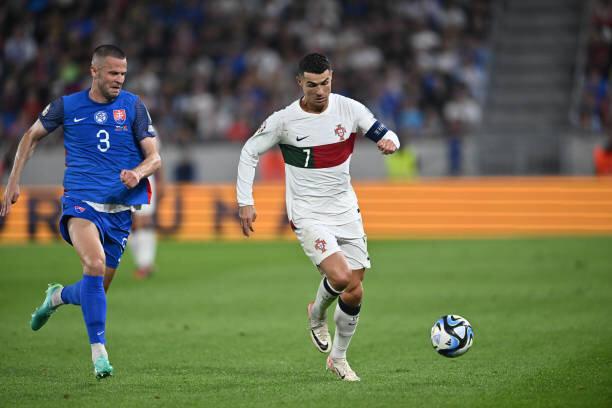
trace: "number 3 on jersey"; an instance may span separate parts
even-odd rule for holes
[[[109,150],[110,146],[109,133],[105,130],[100,130],[96,135],[99,140],[98,142],[97,149],[104,153]]]

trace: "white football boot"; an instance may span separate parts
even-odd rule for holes
[[[307,313],[308,311],[308,321],[311,339],[317,350],[323,353],[330,353],[332,346],[331,335],[330,337],[328,326],[326,321],[322,321],[316,320],[311,318],[312,308],[315,302],[308,303]]]
[[[333,360],[331,356],[327,356],[327,369],[338,376],[342,381],[357,382],[361,380],[357,375],[352,369],[345,358],[334,359]]]

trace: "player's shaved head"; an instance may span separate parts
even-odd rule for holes
[[[92,65],[99,66],[103,60],[107,57],[111,57],[119,59],[126,59],[126,54],[118,47],[114,45],[108,44],[104,44],[96,47],[93,53],[92,61]]]
[[[303,77],[305,72],[320,74],[328,70],[331,72],[331,64],[329,60],[325,55],[317,53],[310,53],[302,58],[299,63],[298,70],[298,75]]]
[[[92,77],[92,85],[90,93],[90,97],[95,101],[105,103],[112,100],[118,96],[124,83],[127,70],[127,61],[125,53],[118,47],[110,44],[106,44],[97,47],[94,51],[90,68],[90,72]]]

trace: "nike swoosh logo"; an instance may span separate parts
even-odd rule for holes
[[[320,349],[325,350],[327,350],[329,346],[330,345],[320,342],[313,330],[311,330],[313,338],[315,339],[315,341],[320,348]]]
[[[87,119],[85,118],[78,118],[77,120],[76,116],[73,120],[74,120],[74,123],[77,123],[81,121]]]
[[[95,333],[99,336],[103,334],[104,332],[105,331],[102,331]]]
[[[311,136],[309,135],[303,137],[299,138],[301,137],[296,137],[296,141],[298,141],[298,142],[303,140]]]

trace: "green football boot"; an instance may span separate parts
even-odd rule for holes
[[[31,320],[31,328],[35,331],[40,329],[48,320],[53,313],[54,313],[58,306],[53,307],[51,302],[52,296],[57,290],[60,290],[64,287],[58,283],[53,284],[49,284],[46,292],[46,296],[41,306],[36,309],[32,315]]]
[[[96,359],[94,366],[94,372],[97,379],[101,379],[107,377],[112,376],[113,371],[113,367],[111,366],[109,361],[107,357],[101,356]]]

